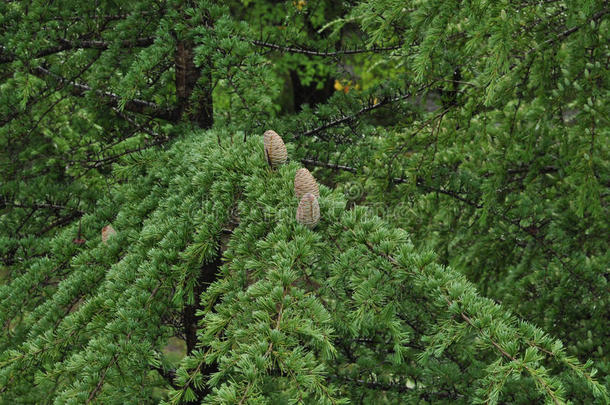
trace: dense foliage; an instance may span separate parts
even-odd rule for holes
[[[561,343],[530,324],[517,320],[490,300],[481,297],[463,275],[435,263],[434,254],[416,252],[406,232],[386,224],[365,208],[346,209],[347,202],[339,192],[322,188],[320,199],[324,221],[313,231],[294,222],[296,203],[292,181],[298,165],[294,163],[271,172],[262,156],[260,139],[254,138],[243,146],[218,145],[208,134],[197,133],[164,152],[147,152],[131,170],[137,174],[101,201],[95,212],[82,217],[83,246],[73,243],[76,224],[61,232],[54,240],[48,256],[30,261],[30,270],[2,289],[3,321],[18,320],[4,340],[1,377],[7,401],[37,402],[52,392],[57,403],[150,401],[156,388],[171,384],[170,402],[190,401],[212,389],[205,400],[213,403],[305,401],[315,403],[342,403],[346,399],[370,402],[461,401],[497,399],[507,383],[511,402],[561,401],[572,382],[579,382],[587,392],[602,396],[603,388],[591,378],[588,368],[567,354]],[[166,382],[160,378],[170,368],[160,349],[175,332],[183,310],[195,302],[196,281],[209,280],[220,248],[225,262],[215,280],[200,297],[198,345]],[[50,298],[37,303],[39,283],[61,279]],[[112,222],[118,233],[103,243],[99,230],[104,223]],[[223,233],[232,233],[226,247],[220,237]]]
[[[10,1],[0,4],[0,307],[0,403],[346,403],[609,403],[610,363],[608,359],[610,130],[609,124],[610,7],[602,0],[525,1],[365,0],[356,2],[310,1],[169,1],[92,2],[66,1]],[[305,164],[320,182],[321,222],[312,230],[294,221],[298,202],[291,187],[296,170]],[[263,154],[262,133],[273,127],[287,142],[291,163],[271,169]],[[184,351],[173,357],[167,342],[184,342]]]

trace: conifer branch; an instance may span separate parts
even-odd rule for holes
[[[83,96],[87,93],[92,91],[99,96],[107,100],[108,104],[113,107],[117,107],[120,103],[121,97],[114,93],[100,90],[95,90],[88,85],[75,82],[56,74],[45,68],[39,66],[34,69],[34,73],[41,78],[50,77],[62,84],[72,88],[73,94],[77,96]],[[132,99],[125,103],[124,109],[129,111],[151,116],[169,121],[176,121],[180,118],[177,110],[173,109],[163,108],[151,102],[139,99]]]
[[[413,390],[415,388],[410,388],[404,383],[383,383],[376,381],[368,381],[363,379],[359,379],[351,378],[343,376],[332,376],[331,379],[336,379],[358,385],[378,390],[389,391],[395,391],[401,393],[405,392],[409,390]]]
[[[402,393],[416,390],[416,387],[411,388],[407,386],[407,383],[403,381],[398,383],[386,382],[386,383],[375,381],[368,381],[364,379],[351,378],[349,377],[336,375],[330,377],[330,380],[335,380],[344,381],[355,385],[364,386],[372,389],[386,391],[392,391]],[[424,391],[420,395],[428,400],[432,397],[447,399],[455,399],[463,397],[463,395],[456,393],[452,393],[447,391],[443,392],[432,392]]]
[[[568,37],[573,34],[579,30],[583,27],[588,25],[592,21],[597,21],[603,17],[610,12],[610,8],[605,8],[596,13],[590,17],[587,21],[582,24],[569,28],[558,34],[554,37],[547,40],[536,49],[540,49],[543,45],[544,46],[550,45],[558,41],[560,41]]]
[[[231,75],[227,76],[227,80],[230,85],[233,89],[236,95],[237,95],[245,109],[248,111],[256,122],[259,128],[263,128],[264,124],[260,120],[258,117],[259,113],[254,112],[248,103],[245,99],[242,93],[234,82]],[[246,134],[244,134],[244,142],[246,138]]]
[[[79,214],[83,214],[85,213],[79,210],[75,210],[67,206],[49,203],[45,203],[25,204],[7,201],[2,201],[1,204],[2,205],[18,208],[27,209],[41,209],[64,210],[71,210]]]
[[[449,196],[475,208],[479,209],[483,208],[483,205],[472,201],[460,195],[456,192],[451,190],[440,188],[432,187],[428,185],[422,180],[418,178],[416,181],[416,186],[425,190],[429,192],[433,192]],[[392,182],[396,184],[403,183],[407,182],[408,180],[401,178],[393,178]]]
[[[68,40],[60,38],[58,44],[54,46],[37,51],[34,55],[30,56],[30,58],[38,58],[47,56],[58,53],[63,51],[81,49],[92,49],[105,50],[114,44],[111,42],[99,40]],[[137,47],[145,47],[153,44],[155,37],[143,37],[132,40],[124,40],[120,42],[121,48],[127,49]],[[4,46],[0,46],[0,64],[7,63],[15,61],[18,58]]]
[[[258,40],[249,40],[253,45],[274,50],[279,52],[301,54],[312,56],[331,57],[342,55],[349,55],[367,53],[378,53],[401,49],[402,48],[402,44],[394,46],[384,47],[375,47],[368,49],[347,49],[331,51],[323,51],[307,49],[302,47],[289,46],[285,46]]]
[[[125,156],[143,151],[156,146],[162,145],[173,139],[168,135],[156,133],[149,126],[140,124],[134,119],[115,107],[111,107],[113,111],[132,126],[132,130],[124,135],[114,138],[114,141],[101,150],[99,154],[104,157],[98,159],[76,160],[70,161],[70,165],[74,164],[78,164],[90,170],[102,167],[112,163]],[[104,156],[105,152],[112,149],[122,142],[131,137],[138,132],[149,134],[153,139],[146,139],[141,146],[135,148],[127,149],[112,155]],[[150,118],[148,124],[155,118]]]
[[[122,157],[143,151],[150,148],[161,145],[169,141],[170,138],[166,137],[160,137],[153,142],[146,143],[139,147],[125,150],[119,153],[95,160],[82,161],[78,162],[84,167],[91,169],[97,169],[101,167],[105,166],[116,161]]]
[[[508,223],[516,227],[527,235],[533,238],[547,254],[554,256],[571,275],[580,282],[588,285],[591,291],[596,291],[595,285],[589,280],[584,278],[574,271],[573,266],[569,266],[558,252],[547,244],[544,238],[538,235],[538,228],[534,227],[526,227],[522,225],[520,219],[511,219],[505,214],[492,209],[491,213],[497,216]],[[415,182],[416,186],[428,192],[432,192],[445,195],[462,202],[476,209],[481,209],[485,207],[482,203],[473,201],[461,195],[456,191],[443,188],[433,187],[426,183],[418,177]],[[301,159],[303,164],[329,168],[332,169],[346,171],[353,173],[357,173],[357,169],[353,167],[335,164],[327,163],[311,159]],[[394,184],[408,183],[410,180],[399,177],[394,177],[389,180]],[[543,173],[551,173],[558,170],[553,166],[546,166],[541,169]],[[517,169],[510,169],[506,172],[510,174],[520,173],[525,169],[519,168]]]
[[[476,208],[482,208],[483,206],[467,199],[454,191],[441,188],[437,188],[427,185],[423,180],[418,178],[415,185],[429,192],[435,192],[449,196],[463,202]],[[359,171],[354,167],[343,165],[328,163],[312,159],[301,159],[301,162],[306,165],[310,165],[315,166],[328,168],[336,170],[347,171],[352,173],[356,173]],[[391,177],[391,182],[395,184],[408,183],[410,180],[400,177]]]
[[[55,339],[54,341],[48,342],[46,346],[35,348],[37,349],[26,354],[25,352],[20,354],[0,363],[0,367],[3,368],[20,360],[24,359],[28,357],[33,357],[44,352],[44,351],[57,346],[59,344],[66,341],[73,336],[77,332],[74,329],[70,334],[61,338]],[[0,393],[7,388],[3,386],[1,391],[0,389]]]
[[[64,88],[66,83],[75,81],[83,75],[88,70],[90,66],[98,60],[101,54],[99,54],[95,57],[75,74],[72,78],[64,80],[63,82],[59,82],[54,85],[48,85],[44,90],[33,96],[27,101],[25,110],[29,111],[32,106],[48,98],[56,92]],[[0,121],[0,125],[4,125],[19,116],[21,112],[19,108],[13,107],[14,111],[1,120]],[[51,110],[50,107],[47,112]],[[37,121],[40,122],[41,118]]]
[[[118,361],[119,357],[119,353],[115,352],[111,359],[103,368],[102,374],[99,378],[96,387],[92,390],[87,399],[85,403],[88,404],[92,402],[103,387],[106,376],[109,369]],[[144,308],[147,309],[153,304],[153,300],[155,296],[159,291],[162,285],[163,285],[163,281],[160,281],[155,287],[148,298]],[[125,336],[125,341],[129,342],[134,331],[133,329]]]
[[[49,19],[48,21],[82,21],[101,20],[105,24],[114,21],[139,16],[144,17],[149,16],[160,15],[161,10],[157,11],[141,11],[137,13],[115,14],[108,14],[96,15],[98,14],[79,16],[65,16],[54,18]]]
[[[79,211],[75,211],[71,213],[59,218],[55,221],[51,223],[36,233],[36,236],[39,237],[45,234],[54,228],[59,227],[65,225],[69,223],[73,220],[83,215],[83,212]]]
[[[151,129],[138,123],[138,122],[127,115],[117,108],[113,106],[112,110],[116,113],[126,121],[138,130],[151,136],[155,139],[159,139],[163,138],[166,142],[170,138],[165,135],[163,136],[155,132]]]
[[[478,333],[481,338],[488,339],[493,346],[495,348],[505,357],[517,364],[521,364],[536,381],[543,386],[546,392],[556,405],[560,405],[562,402],[556,396],[554,391],[548,385],[538,374],[535,370],[532,369],[523,362],[508,353],[507,350],[492,338],[490,333],[484,332],[478,327],[474,323],[470,317],[464,311],[460,311],[460,315],[465,322]],[[392,256],[384,252],[377,251],[373,245],[368,241],[364,241],[365,246],[373,253],[383,257],[395,266],[402,268],[403,266]],[[444,298],[448,307],[452,307],[455,303],[448,298],[449,294],[445,287]],[[358,240],[356,235],[353,230],[344,226],[345,231],[351,231],[354,237]]]
[[[303,158],[305,159],[301,159],[301,162],[305,165],[315,166],[328,168],[336,170],[349,171],[347,172],[356,173],[357,169],[353,167],[343,165],[335,164],[324,162],[318,160]]]
[[[393,97],[385,98],[376,103],[372,103],[361,108],[361,109],[350,115],[343,115],[340,117],[315,128],[295,135],[295,139],[311,136],[336,126],[351,122],[361,115],[381,107],[387,105],[410,98],[415,94],[418,94],[425,89],[433,86],[436,82],[420,87],[415,93],[411,92]]]
[[[520,58],[524,58],[532,54],[537,55],[541,50],[550,45],[552,45],[565,39],[578,31],[585,26],[589,25],[591,21],[597,21],[603,17],[610,12],[610,9],[605,8],[596,13],[590,17],[587,21],[583,23],[567,29],[546,40],[537,46],[530,49],[522,54]],[[510,70],[519,65],[517,64],[511,66]]]
[[[282,299],[277,313],[275,322],[274,331],[280,331],[280,324],[283,316],[284,310],[284,304],[286,295],[289,293],[290,289],[288,286],[284,286],[283,291]],[[252,384],[251,380],[246,387],[245,391],[238,404],[238,405],[242,405],[247,398]],[[267,358],[271,353],[273,349],[273,340],[268,345],[266,352],[263,355],[263,359]]]
[[[118,354],[115,354],[112,358],[110,362],[104,369],[98,382],[98,383],[95,388],[90,394],[85,402],[86,405],[87,405],[93,401],[98,393],[101,389],[103,387],[107,372],[118,359]]]
[[[498,342],[493,339],[489,333],[484,332],[478,327],[477,327],[469,316],[463,312],[459,314],[465,322],[472,328],[477,331],[482,338],[487,338],[494,347],[504,356],[516,364],[520,364],[545,390],[546,392],[556,405],[560,405],[564,402],[557,398],[556,394],[548,384],[539,376],[537,372],[530,367],[526,365],[524,361],[521,361],[508,353],[506,349],[501,346]],[[450,308],[455,303],[445,296],[445,300]],[[446,292],[447,296],[448,292]]]

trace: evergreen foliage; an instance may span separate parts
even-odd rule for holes
[[[101,2],[63,1],[5,1],[0,7],[0,403],[523,403],[609,403],[610,365],[608,358],[609,279],[610,95],[610,8],[605,0],[518,1],[376,0],[345,1],[187,0]],[[187,352],[179,362],[168,353],[168,342],[183,341]]]
[[[404,230],[390,226],[364,207],[346,210],[346,200],[339,192],[320,187],[322,221],[314,231],[296,223],[293,178],[300,165],[292,163],[271,171],[264,157],[261,138],[253,137],[244,145],[219,145],[207,134],[195,133],[163,153],[148,151],[133,176],[125,185],[117,186],[94,213],[83,218],[85,245],[73,244],[70,229],[54,238],[53,250],[21,278],[1,289],[4,321],[12,323],[11,333],[3,338],[0,378],[4,401],[38,402],[50,395],[58,403],[124,403],[153,401],[155,389],[173,386],[167,401],[175,403],[201,398],[207,403],[271,402],[342,403],[363,398],[369,402],[407,403],[421,399],[433,402],[540,401],[563,403],[574,379],[584,385],[591,396],[607,400],[606,389],[593,379],[590,363],[583,365],[566,353],[561,343],[528,323],[520,321],[498,305],[480,296],[462,274],[436,263],[433,253],[417,253]],[[168,338],[181,331],[172,322],[184,307],[196,301],[194,283],[220,253],[225,249],[218,279],[202,293],[197,349],[184,359],[173,380],[163,380],[168,364],[161,350]],[[32,302],[30,285],[46,289],[48,297],[33,308],[20,306],[18,302]],[[103,244],[99,230],[104,222],[112,222],[118,234]],[[36,281],[45,276],[62,281],[46,288]],[[228,246],[222,246],[222,231],[232,233]]]

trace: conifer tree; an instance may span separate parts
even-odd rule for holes
[[[66,0],[53,2],[11,1],[0,3],[0,363],[0,403],[524,403],[608,403],[608,269],[609,105],[610,7],[603,0],[492,2],[362,0],[357,2],[169,0],[95,3]],[[180,362],[167,353],[169,341],[185,343]]]

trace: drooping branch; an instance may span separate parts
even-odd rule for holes
[[[432,187],[424,183],[422,179],[416,179],[416,186],[428,192],[443,194],[458,200],[478,209],[483,208],[481,204],[467,199],[461,196],[455,191]],[[392,181],[395,184],[406,183],[408,180],[401,178],[393,178]]]
[[[583,23],[579,25],[570,28],[545,41],[541,46],[550,45],[558,41],[561,41],[566,38],[573,34],[583,27],[588,25],[592,21],[598,21],[607,14],[610,13],[610,8],[605,8],[598,12],[593,15]],[[539,47],[535,50],[537,50],[541,47]]]
[[[406,381],[394,382],[388,382],[372,381],[361,378],[352,378],[345,376],[334,375],[329,377],[329,380],[335,380],[348,383],[348,384],[360,387],[364,387],[375,390],[384,391],[391,391],[399,393],[403,393],[412,390],[418,390],[420,393],[420,397],[429,401],[431,398],[454,399],[461,398],[465,395],[456,392],[446,391],[432,391],[429,389],[422,389],[418,387],[409,387]]]
[[[481,204],[469,200],[461,196],[455,191],[432,187],[427,184],[421,179],[416,179],[416,186],[428,192],[433,192],[446,195],[463,202],[475,208],[479,209],[483,207]],[[301,162],[306,165],[329,168],[335,170],[347,171],[353,173],[357,173],[358,170],[354,167],[324,162],[312,159],[301,159]],[[400,184],[409,182],[409,180],[401,177],[395,177],[390,180],[394,184]]]
[[[137,15],[141,17],[150,16],[160,13],[157,11],[140,11],[137,13],[114,14],[100,15],[74,16],[67,17],[65,16],[50,19],[49,21],[57,20],[58,21],[80,21],[99,20],[106,23],[112,21],[129,18]]]
[[[119,353],[115,351],[115,353],[108,363],[102,368],[102,372],[100,376],[97,384],[95,388],[91,391],[85,404],[88,404],[95,400],[96,396],[100,393],[105,383],[106,374],[114,365],[118,361],[119,357]],[[147,310],[154,301],[154,298],[161,288],[163,284],[163,279],[157,285],[151,292],[144,309]],[[133,328],[125,337],[125,344],[129,343],[134,332]]]
[[[82,216],[83,212],[79,210],[75,210],[72,208],[66,206],[48,203],[30,204],[23,204],[15,202],[7,201],[2,201],[1,204],[6,206],[25,209],[50,209],[59,211],[60,210],[71,210],[76,212]]]
[[[482,205],[464,198],[457,193],[451,190],[447,190],[440,188],[434,188],[424,183],[422,179],[416,179],[416,186],[426,191],[440,193],[451,197],[463,202],[476,208],[482,208]],[[356,173],[357,169],[353,167],[342,165],[323,162],[311,159],[301,159],[301,163],[308,165],[329,168],[335,170],[347,171],[352,173]],[[390,180],[394,184],[399,184],[406,183],[410,180],[400,177],[395,177]]]
[[[304,165],[308,165],[328,168],[336,170],[349,171],[347,172],[356,173],[357,169],[353,167],[342,165],[329,163],[316,160],[312,159],[301,159],[301,161]]]
[[[475,208],[479,209],[483,207],[481,204],[467,199],[461,196],[456,192],[451,190],[436,188],[427,184],[421,179],[416,179],[416,186],[428,192],[434,192],[446,195],[463,202]],[[304,158],[300,161],[305,165],[328,168],[335,170],[345,171],[353,173],[357,173],[358,169],[354,167],[315,160],[315,159]],[[393,177],[390,181],[394,184],[401,184],[406,183],[410,180],[400,177]],[[507,169],[506,173],[511,174],[522,173],[528,169],[522,166],[521,168]],[[541,169],[540,173],[552,173],[558,170],[555,166],[546,166]],[[488,173],[482,177],[489,177]]]
[[[368,49],[347,49],[332,51],[323,51],[307,49],[299,47],[284,46],[259,40],[250,40],[249,42],[256,46],[266,48],[285,53],[292,53],[308,55],[312,56],[331,57],[342,55],[349,55],[367,53],[375,53],[386,52],[400,49],[402,45],[391,46],[387,47],[375,47]]]
[[[193,294],[195,298],[195,303],[184,305],[182,317],[188,356],[196,349],[197,343],[197,332],[199,323],[202,317],[196,313],[201,309],[201,295],[205,290],[209,284],[216,280],[220,266],[222,266],[222,260],[219,250],[215,259],[209,263],[202,265],[196,283]],[[208,374],[215,370],[214,366],[206,367]]]
[[[42,78],[50,77],[64,85],[71,88],[73,94],[77,96],[83,96],[88,92],[94,91],[99,96],[105,99],[110,106],[116,107],[120,104],[121,96],[111,92],[93,89],[88,85],[72,81],[54,73],[47,69],[40,66],[34,69],[33,73]],[[175,109],[163,108],[154,103],[139,99],[131,99],[125,103],[124,109],[128,111],[150,116],[161,119],[174,122],[179,119],[179,112]]]
[[[460,315],[465,322],[483,339],[487,339],[498,352],[515,363],[520,363],[523,368],[536,380],[538,384],[544,388],[546,392],[556,405],[562,403],[556,398],[554,389],[545,382],[544,378],[541,377],[538,371],[527,366],[523,360],[518,359],[514,356],[509,354],[507,349],[503,347],[499,341],[496,341],[492,334],[482,328],[473,321],[473,316],[465,309],[460,311]],[[377,251],[371,243],[367,241],[363,244],[368,248],[371,253],[378,255],[384,258],[394,266],[399,269],[402,265],[394,256],[383,252]],[[444,287],[443,296],[448,308],[456,307],[457,302],[450,299],[450,292]],[[346,232],[350,230],[345,227]]]
[[[116,161],[120,158],[124,156],[136,153],[141,152],[149,148],[160,145],[166,142],[170,138],[162,138],[158,140],[153,142],[147,143],[139,147],[126,150],[122,152],[96,160],[90,161],[80,161],[79,163],[84,167],[91,169],[96,169],[107,165]]]
[[[596,291],[595,287],[590,281],[585,279],[579,274],[575,272],[574,265],[570,265],[566,261],[567,257],[558,252],[551,246],[549,246],[544,236],[539,234],[539,228],[533,225],[528,227],[523,226],[519,218],[514,219],[502,212],[490,209],[491,213],[499,218],[516,227],[525,234],[534,239],[535,242],[548,254],[555,257],[570,274],[578,281],[588,285],[591,291]],[[422,179],[416,178],[415,186],[429,193],[436,193],[445,195],[462,202],[476,209],[481,209],[485,207],[481,202],[473,201],[461,196],[457,191],[435,187],[426,184]],[[301,159],[303,164],[357,173],[357,169],[353,167],[323,162],[311,159]],[[400,184],[409,182],[409,180],[401,177],[394,177],[389,180],[394,184]],[[558,170],[552,166],[546,166],[541,169],[546,173]],[[523,168],[517,169],[509,169],[508,172],[512,174],[522,172]]]
[[[588,25],[592,22],[596,22],[603,18],[606,14],[610,13],[610,8],[605,8],[594,14],[583,23],[564,30],[539,44],[538,46],[530,48],[530,49],[520,55],[519,59],[524,59],[528,56],[533,55],[539,55],[541,51],[545,49],[545,47],[553,45],[559,42],[560,43],[565,39],[577,32],[582,28]],[[516,64],[510,67],[511,70],[519,64]]]
[[[91,49],[106,50],[113,44],[112,42],[96,40],[76,40],[72,41],[63,39],[59,39],[59,44],[45,49],[40,50],[30,57],[38,58],[51,55],[62,51],[80,49]],[[127,40],[121,41],[121,48],[145,47],[151,45],[154,41],[154,37],[144,37],[133,40]],[[12,53],[4,46],[0,46],[0,63],[5,63],[12,62],[18,58]]]
[[[151,136],[155,139],[160,139],[169,140],[169,137],[166,135],[161,135],[155,132],[150,128],[140,124],[117,108],[113,107],[113,111],[127,122],[134,128]]]
[[[152,137],[151,141],[146,142],[142,145],[136,148],[128,149],[116,154],[108,156],[92,161],[89,160],[85,161],[78,161],[79,164],[90,169],[95,169],[114,162],[120,158],[127,155],[140,152],[149,148],[167,143],[172,138],[167,135],[155,133],[152,129],[140,124],[116,108],[113,108],[114,111],[134,128],[132,134],[138,131],[146,133]],[[122,139],[119,139],[113,146],[114,146],[130,136],[127,136]],[[109,146],[106,150],[111,148]]]
[[[36,233],[37,237],[41,236],[53,229],[67,224],[71,222],[72,220],[77,218],[83,215],[83,211],[73,211],[67,215],[62,217],[51,223],[41,230]]]
[[[305,137],[315,135],[327,129],[340,125],[351,122],[359,116],[386,105],[393,104],[393,103],[407,99],[436,84],[436,81],[425,86],[421,87],[415,92],[410,92],[392,97],[381,99],[380,101],[363,106],[361,109],[350,115],[345,115],[312,129],[296,135],[295,138]]]

